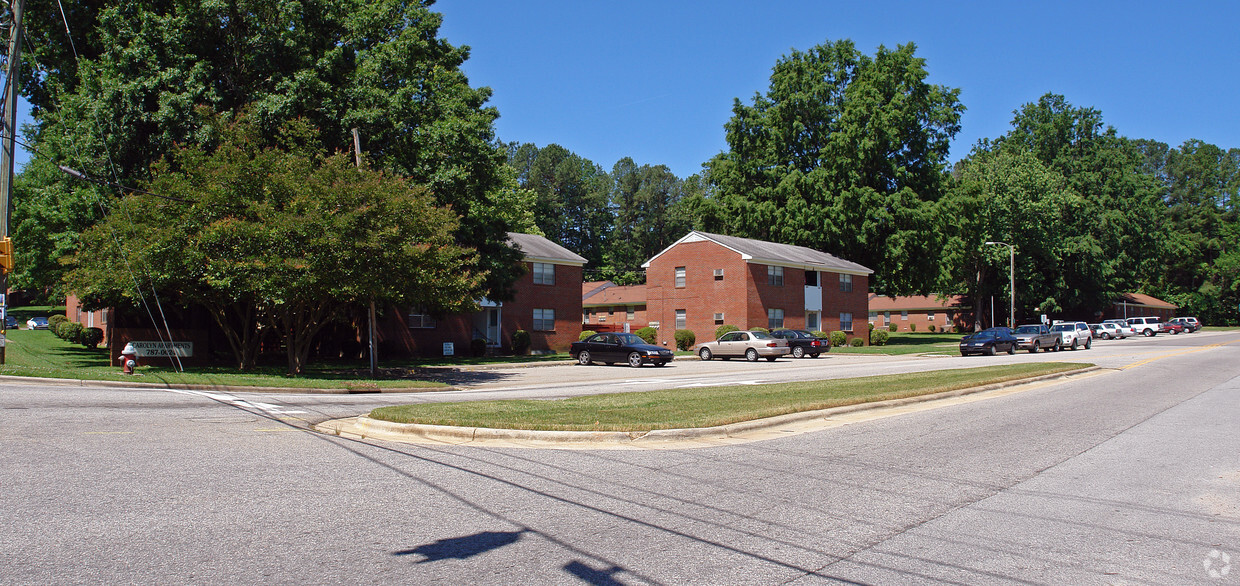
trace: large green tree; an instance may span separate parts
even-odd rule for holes
[[[513,144],[508,147],[509,163],[516,171],[520,187],[533,193],[535,222],[543,235],[587,259],[590,267],[602,266],[606,246],[612,223],[612,211],[609,207],[608,196],[611,179],[601,167],[557,144],[551,144],[541,148],[531,144]]]
[[[876,270],[871,289],[888,294],[927,292],[936,282],[937,233],[932,204],[944,193],[949,142],[958,131],[963,108],[958,98],[959,90],[928,83],[924,59],[917,57],[912,43],[892,49],[880,46],[874,56],[862,54],[849,40],[826,43],[782,57],[773,67],[768,92],[754,96],[752,106],[735,99],[732,118],[725,126],[729,149],[707,163],[709,177],[718,187],[715,212],[704,215],[720,223],[709,228],[743,236],[807,246],[836,254]]]
[[[611,206],[615,214],[614,225],[605,256],[606,276],[618,284],[630,284],[644,282],[644,271],[640,268],[641,264],[674,242],[692,228],[692,219],[682,201],[684,196],[684,182],[663,165],[638,165],[628,156],[614,164],[612,172]]]
[[[268,141],[287,120],[302,120],[320,130],[319,139],[327,153],[352,150],[351,128],[360,130],[361,146],[374,165],[426,186],[438,205],[449,206],[462,218],[454,234],[459,244],[478,249],[479,272],[488,276],[475,293],[503,299],[516,275],[519,253],[504,245],[508,218],[491,212],[520,205],[520,201],[496,201],[515,194],[502,171],[503,152],[494,142],[493,125],[498,111],[486,105],[490,90],[471,87],[460,68],[469,50],[437,37],[442,17],[428,8],[433,2],[397,0],[231,0],[216,2],[190,0],[84,1],[65,5],[76,58],[66,37],[58,1],[33,0],[26,5],[33,60],[42,68],[25,76],[24,91],[32,103],[36,126],[30,133],[39,150],[25,188],[73,194],[92,204],[59,206],[94,208],[94,193],[53,187],[55,164],[66,164],[94,176],[131,185],[148,179],[150,165],[179,145],[192,144],[211,148],[219,139],[199,113],[201,107],[226,114],[247,110]],[[49,267],[60,250],[37,245],[38,235],[19,230],[15,231],[22,264]],[[57,240],[70,240],[98,218],[80,216],[49,227]],[[42,200],[18,194],[16,206],[39,205]],[[26,212],[26,217],[54,215],[55,209]],[[18,284],[36,282],[19,274]]]
[[[148,192],[127,195],[112,205],[106,218],[83,234],[83,245],[73,259],[68,281],[90,307],[139,305],[135,289],[158,290],[179,302],[205,306],[225,333],[241,369],[252,366],[263,331],[271,331],[286,346],[289,374],[302,373],[316,333],[351,308],[369,302],[400,307],[423,306],[448,311],[466,309],[471,289],[484,277],[473,269],[474,252],[452,242],[457,217],[448,208],[437,206],[425,188],[386,173],[355,167],[351,155],[325,155],[314,132],[297,124],[271,138],[244,122],[222,128],[222,143],[211,151],[194,146],[176,150],[166,161],[154,166]],[[277,147],[264,146],[274,137]]]

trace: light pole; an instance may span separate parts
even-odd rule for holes
[[[1014,266],[1014,258],[1015,250],[1014,245],[1005,242],[993,241],[986,241],[985,245],[999,245],[1008,246],[1010,251],[1010,306],[1009,327],[1015,328],[1014,312],[1015,306],[1015,289]]]

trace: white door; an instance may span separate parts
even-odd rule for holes
[[[488,345],[493,347],[497,347],[501,345],[501,335],[500,316],[501,308],[497,307],[488,307],[486,310],[486,334]]]

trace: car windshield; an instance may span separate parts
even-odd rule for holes
[[[767,333],[759,331],[751,331],[750,333],[754,339],[773,339],[773,337]]]
[[[978,332],[968,337],[974,339],[987,339],[996,337],[997,332],[993,330],[983,330],[985,331]]]
[[[1059,324],[1052,326],[1051,330],[1056,332],[1067,331],[1072,331],[1075,327],[1071,324]]]
[[[622,334],[615,334],[619,343],[623,345],[642,345],[646,344],[645,340],[634,334]]]
[[[1016,333],[1021,334],[1027,334],[1038,333],[1041,329],[1037,326],[1021,326],[1017,328]]]

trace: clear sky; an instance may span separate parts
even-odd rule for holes
[[[847,38],[869,55],[879,47],[915,42],[933,83],[959,88],[966,111],[952,149],[952,161],[963,157],[978,139],[996,137],[1007,131],[1014,110],[1048,92],[1062,93],[1073,105],[1095,107],[1121,135],[1159,140],[1176,146],[1193,137],[1225,148],[1240,147],[1240,2],[1014,2],[994,0],[984,2],[751,0],[597,2],[589,0],[441,0],[431,8],[445,14],[440,36],[473,50],[464,68],[474,86],[489,86],[501,116],[496,127],[501,140],[560,145],[609,169],[626,155],[640,164],[666,164],[681,178],[700,171],[701,164],[725,148],[723,126],[730,117],[734,97],[749,103],[756,92],[766,91],[774,61],[791,50]]]
[[[965,111],[951,154],[952,161],[963,157],[977,140],[1006,133],[1014,110],[1048,92],[1063,94],[1071,104],[1097,108],[1122,136],[1160,140],[1175,147],[1193,137],[1225,148],[1240,147],[1240,2],[989,2],[750,0],[600,2],[585,0],[440,0],[432,7],[445,15],[440,37],[473,50],[464,68],[473,86],[489,86],[501,117],[496,126],[501,140],[560,145],[609,169],[620,157],[630,156],[639,164],[666,164],[681,178],[700,171],[701,164],[725,148],[723,124],[729,120],[734,97],[749,103],[756,92],[766,92],[773,63],[794,48],[804,50],[829,40],[852,39],[862,52],[914,42],[926,64],[930,82],[960,89]]]

